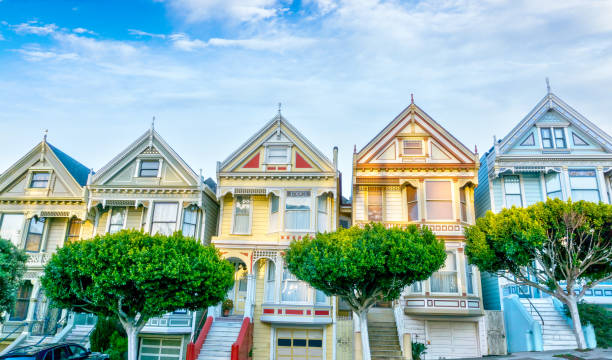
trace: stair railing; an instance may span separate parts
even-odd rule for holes
[[[33,345],[35,346],[41,344],[45,339],[51,335],[55,335],[58,329],[64,326],[67,320],[67,316],[65,316],[65,317],[59,320],[55,325],[55,329],[52,329],[52,331],[45,331],[44,334],[40,340]],[[51,317],[47,316],[43,322],[43,332],[45,324],[47,324]]]
[[[244,317],[240,331],[236,341],[232,346],[231,351],[231,360],[247,360],[251,358],[251,351],[253,335],[253,324],[249,317]]]
[[[18,325],[10,332],[10,333],[1,339],[0,338],[0,343],[4,342],[6,340],[12,335],[25,326],[29,325],[27,324],[29,323],[22,323]]]
[[[204,325],[201,330],[195,343],[193,341],[193,337],[191,342],[188,344],[187,349],[186,360],[194,360],[198,357],[202,347],[211,328],[214,320],[213,316],[208,316]]]
[[[531,301],[529,297],[524,297],[524,299],[526,299],[530,305],[530,309],[533,309],[539,317],[541,321],[542,326],[544,326],[544,321],[542,316],[538,310]],[[516,285],[518,289],[518,292],[524,294],[522,295],[527,295],[522,289],[520,285]],[[530,312],[533,316],[533,311],[530,310]]]

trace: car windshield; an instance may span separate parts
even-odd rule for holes
[[[8,356],[3,359],[18,360],[35,360],[35,356]]]

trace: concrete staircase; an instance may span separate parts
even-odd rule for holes
[[[228,360],[231,356],[231,346],[236,341],[242,325],[242,316],[237,317],[216,318],[205,340],[197,360]]]
[[[53,341],[54,336],[46,336],[48,337],[41,336],[37,336],[29,335],[29,336],[19,343],[17,347],[24,347],[34,345],[41,345],[45,344],[50,343]]]
[[[76,343],[83,346],[87,347],[89,343],[89,335],[93,329],[95,325],[74,325],[67,335],[62,339],[63,342],[67,342]]]
[[[574,332],[560,313],[555,309],[551,298],[529,299],[519,299],[529,314],[531,314],[534,320],[538,321],[542,326],[543,334],[543,351],[554,350],[573,349],[577,348]],[[529,300],[538,311],[542,318],[540,317],[530,304]],[[542,324],[542,319],[545,322]]]
[[[403,359],[393,312],[394,309],[372,308],[368,315],[368,331],[371,355],[372,360],[395,359]]]

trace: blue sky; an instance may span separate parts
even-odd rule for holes
[[[206,176],[214,176],[215,166],[275,115],[278,101],[283,103],[283,115],[329,157],[333,146],[340,147],[340,167],[344,175],[344,194],[350,195],[351,158],[354,144],[360,149],[408,104],[412,92],[416,103],[470,148],[477,145],[481,154],[492,145],[493,135],[504,136],[546,94],[545,77],[550,77],[553,92],[609,133],[612,129],[612,1],[596,0],[483,1],[457,0],[410,1],[374,0],[190,0],[70,1],[0,0],[0,172],[6,169],[42,139],[43,129],[49,129],[49,141],[90,167],[98,170],[150,126],[151,116],[156,116],[156,129],[196,171],[202,167]]]

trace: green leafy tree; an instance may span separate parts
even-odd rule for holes
[[[15,303],[17,290],[18,290],[22,277],[25,271],[25,264],[27,257],[23,251],[18,249],[9,241],[4,239],[0,239],[0,323],[5,322],[3,315],[13,309]]]
[[[526,208],[517,208],[505,209],[497,214],[489,212],[474,225],[466,229],[466,253],[472,263],[482,271],[496,274],[520,285],[529,285],[555,297],[568,307],[572,320],[578,346],[582,349],[587,348],[581,327],[577,304],[587,291],[602,282],[612,278],[612,205],[582,201],[576,202],[549,199]],[[580,290],[577,294],[573,291],[577,288]]]
[[[234,269],[229,262],[222,260],[214,247],[202,245],[192,238],[183,236],[180,231],[170,236],[150,235],[137,231],[128,230],[67,244],[53,255],[46,267],[41,282],[47,296],[59,306],[78,312],[94,313],[99,316],[118,318],[126,332],[128,340],[128,360],[136,360],[138,333],[149,319],[179,309],[197,310],[220,302],[232,285]]]
[[[410,226],[406,229],[395,228],[387,229],[380,224],[371,224],[363,228],[354,227],[329,233],[319,233],[313,238],[307,237],[301,240],[292,242],[285,254],[285,261],[290,271],[299,279],[307,282],[312,286],[330,296],[339,296],[344,299],[360,319],[363,359],[370,360],[370,355],[367,322],[367,312],[378,301],[391,301],[399,298],[403,289],[415,282],[426,280],[443,265],[446,258],[444,243],[437,239],[429,229]]]

